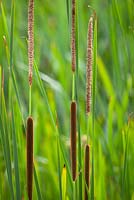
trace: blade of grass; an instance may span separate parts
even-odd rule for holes
[[[66,0],[66,2],[67,14],[68,24],[68,26],[70,21],[69,16],[70,16],[69,11],[69,0]]]
[[[57,150],[58,164],[58,171],[59,185],[60,199],[61,200],[62,200],[62,189],[61,178],[60,165],[60,153],[59,149],[60,151],[59,146],[59,142],[57,137]]]
[[[5,149],[4,151],[5,153],[5,158],[7,170],[8,178],[10,189],[11,195],[13,200],[14,198],[14,191],[13,187],[12,174],[11,159],[10,150],[9,135],[8,134],[9,132],[7,124],[8,124],[7,119],[7,115],[5,103],[4,94],[2,89],[2,114],[0,116],[0,125],[2,129],[3,135],[3,143],[4,141],[3,145]]]
[[[124,134],[125,139],[125,143],[124,158],[123,170],[122,183],[121,198],[124,199],[125,184],[126,173],[127,167],[127,158],[128,150],[129,136],[129,125],[127,129],[128,130],[125,130],[123,134]]]
[[[16,185],[16,198],[17,200],[21,200],[21,196],[20,185],[20,179],[19,170],[18,155],[17,144],[16,137],[15,122],[14,115],[14,111],[12,107],[12,124],[11,122],[12,129],[13,145],[14,162],[15,177]],[[13,101],[12,104],[13,106]]]
[[[35,72],[37,79],[40,90],[45,100],[45,102],[47,106],[50,116],[52,123],[54,127],[55,130],[56,128],[56,127],[53,115],[51,111],[51,110],[48,99],[45,88],[43,86],[42,80],[41,80],[38,69],[36,63],[36,61],[34,65]]]
[[[10,38],[10,69],[12,69],[13,61],[13,44],[14,30],[14,8],[15,10],[14,5],[14,0],[12,0],[11,16],[11,25]]]
[[[11,16],[11,24],[10,39],[10,54],[9,51],[8,46],[6,46],[6,50],[8,62],[10,66],[10,72],[9,83],[10,81],[10,77],[11,77],[14,89],[17,99],[21,114],[24,127],[25,127],[24,119],[23,115],[22,108],[19,96],[17,84],[15,76],[12,65],[13,65],[13,45],[14,29],[14,11],[15,9],[14,0],[12,0]]]
[[[17,100],[21,115],[24,128],[26,129],[25,125],[24,118],[22,110],[22,106],[19,95],[17,84],[14,72],[13,68],[11,71],[11,75],[12,81],[13,86]]]
[[[6,16],[3,4],[1,1],[1,9],[3,22],[4,27],[4,31],[6,34],[7,39],[9,39],[8,28],[7,23]]]
[[[62,157],[63,156],[66,167],[68,176],[69,177],[69,181],[71,186],[71,188],[73,188],[73,184],[71,176],[71,174],[68,162],[66,158],[65,153],[63,148],[62,143],[63,142],[59,141],[60,147],[62,153]]]
[[[42,197],[39,184],[37,175],[36,170],[34,165],[34,178],[36,189],[38,200],[42,200]]]

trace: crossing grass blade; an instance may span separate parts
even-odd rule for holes
[[[42,197],[39,184],[37,175],[36,170],[34,165],[34,178],[36,190],[37,194],[38,200],[42,200]]]
[[[125,143],[124,146],[125,146],[124,149],[124,159],[123,168],[122,183],[121,198],[124,199],[125,195],[124,196],[125,186],[125,180],[127,171],[127,167],[128,161],[127,163],[128,152],[129,138],[129,124],[127,128],[127,129],[123,131],[124,143]]]
[[[70,167],[69,169],[69,164],[66,157],[63,146],[61,140],[60,143],[60,148],[62,153],[63,159],[64,157],[65,166],[66,164],[67,173],[69,180],[69,184],[70,182],[71,189],[73,189],[73,184],[71,176]]]
[[[38,84],[39,87],[42,95],[43,95],[47,108],[50,115],[50,116],[54,129],[56,129],[56,127],[53,115],[51,111],[51,110],[48,99],[45,88],[44,87],[41,79],[39,73],[36,63],[35,62],[34,67],[36,76]]]
[[[7,39],[8,41],[9,37],[8,29],[6,16],[4,7],[2,2],[0,3],[1,5],[2,19],[3,19],[4,29],[5,34],[6,34]]]
[[[13,48],[14,32],[14,23],[15,7],[14,3],[15,4],[14,0],[12,0],[11,16],[11,24],[10,39],[10,53],[7,45],[7,59],[9,59],[8,62],[10,65],[10,72],[9,81],[10,83],[12,79],[13,86],[17,99],[20,110],[20,112],[21,114],[24,127],[25,127],[24,119],[22,109],[22,107],[19,95],[17,84],[15,76],[13,66],[12,68],[13,62]],[[5,25],[6,27],[6,24]]]
[[[14,31],[14,8],[15,10],[14,4],[14,0],[12,0],[11,4],[12,2],[11,13],[11,23],[10,38],[10,69],[12,69],[13,61],[13,45]]]
[[[68,23],[69,26],[70,18],[70,14],[69,10],[70,12],[69,5],[69,0],[66,0],[67,15]]]
[[[60,148],[58,138],[57,141],[57,150],[58,164],[58,172],[59,186],[60,200],[62,200],[62,188],[61,177],[61,173],[60,168],[61,170],[60,157]]]
[[[2,140],[3,144],[4,153],[6,164],[8,178],[10,190],[11,196],[13,200],[14,198],[14,190],[12,176],[12,172],[11,157],[11,153],[9,139],[9,129],[7,125],[8,124],[7,119],[7,115],[5,101],[3,90],[2,91],[2,99],[1,97],[2,103],[2,111],[0,117],[0,124],[2,136]]]
[[[15,122],[14,115],[14,111],[12,107],[12,121],[11,125],[13,141],[13,146],[14,162],[15,177],[16,187],[16,198],[17,200],[21,200],[21,196],[20,183],[20,178],[19,169],[18,154],[17,146],[16,135]]]

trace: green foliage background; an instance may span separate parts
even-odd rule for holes
[[[97,75],[95,121],[95,143],[94,147],[95,151],[95,199],[101,200],[110,199],[117,199],[134,200],[134,172],[133,168],[134,164],[134,121],[132,112],[134,108],[134,55],[133,51],[134,47],[134,4],[133,0],[96,0],[92,1],[82,0],[78,4],[79,30],[79,95],[80,122],[82,138],[82,156],[83,154],[86,132],[85,97],[86,47],[88,20],[93,11],[87,6],[90,5],[96,10],[98,22],[98,38]],[[62,169],[65,162],[63,154],[60,148],[61,167],[58,167],[57,138],[55,130],[49,114],[43,90],[45,88],[53,115],[55,122],[57,114],[61,142],[65,156],[69,165],[70,108],[72,88],[72,82],[70,40],[70,19],[68,24],[66,1],[62,0],[51,1],[49,0],[35,0],[35,63],[37,69],[34,73],[32,92],[32,115],[34,119],[34,159],[38,180],[40,190],[42,195],[42,199],[59,199],[60,195],[59,191],[58,174]],[[11,19],[11,0],[0,1],[0,77],[2,80],[2,72],[4,72],[4,92],[0,87],[0,142],[0,199],[19,199],[23,197],[26,199],[26,150],[25,123],[28,116],[28,102],[29,98],[28,75],[27,40],[27,11],[28,1],[14,1],[15,8],[14,17],[14,23]],[[69,175],[67,175],[67,195],[70,200],[72,191],[69,179]],[[34,183],[34,199],[40,198],[36,180]],[[13,22],[14,28],[14,34],[12,38],[11,34],[11,21]],[[39,70],[43,88],[37,76]],[[13,73],[10,72],[9,67],[13,63]],[[91,119],[89,123],[91,135]],[[92,140],[89,141],[92,149]],[[13,48],[10,48],[13,41]],[[3,37],[4,35],[6,39],[6,43]]]

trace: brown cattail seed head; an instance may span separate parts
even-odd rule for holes
[[[34,0],[29,0],[28,11],[28,52],[29,68],[29,84],[32,85],[32,71],[33,67],[34,55]]]
[[[75,37],[76,33],[76,24],[75,26],[76,22],[76,10],[75,9],[76,5],[75,0],[72,0],[72,26],[71,41],[71,49],[72,53],[71,51],[72,55],[72,71],[75,72],[76,66],[76,45],[75,47],[76,43]]]
[[[77,180],[76,179],[76,161],[77,163],[76,158],[76,102],[74,101],[72,102],[71,103],[71,161],[72,177],[73,181]]]
[[[29,200],[32,200],[32,195],[33,179],[33,121],[32,117],[29,117],[27,120],[27,191]]]
[[[91,97],[92,93],[92,73],[93,57],[93,17],[90,17],[88,25],[87,43],[87,59],[86,74],[86,112],[88,115],[91,111],[91,101],[92,95]]]
[[[90,149],[89,145],[86,145],[85,150],[85,197],[84,195],[85,200],[88,200],[88,194],[90,179],[89,181],[90,173]]]

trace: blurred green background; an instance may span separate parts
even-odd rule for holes
[[[98,22],[98,43],[97,72],[95,138],[95,199],[101,200],[108,199],[117,199],[134,200],[134,142],[134,127],[133,123],[134,97],[134,14],[134,0],[90,0],[81,0],[78,5],[79,27],[79,77],[80,122],[82,138],[82,152],[84,148],[86,133],[85,98],[86,78],[86,52],[88,20],[93,11],[87,6],[90,5],[96,10]],[[69,160],[70,113],[70,105],[72,90],[71,56],[70,45],[70,21],[68,24],[66,0],[58,0],[54,1],[46,0],[35,1],[35,24],[34,28],[35,32],[35,61],[38,68],[41,73],[41,78],[48,97],[50,106],[55,119],[57,114],[60,133],[61,138],[67,160]],[[10,131],[12,122],[11,113],[11,109],[13,106],[14,112],[18,157],[21,192],[21,197],[26,196],[26,151],[25,132],[22,117],[26,121],[28,114],[28,100],[29,96],[28,75],[27,38],[27,13],[28,1],[23,0],[15,1],[14,34],[13,47],[13,65],[19,97],[21,104],[21,112],[20,112],[15,91],[10,89],[9,72],[9,63],[6,51],[8,51],[10,45],[11,19],[11,0],[0,1],[1,6],[0,11],[0,65],[3,72],[4,70],[4,90],[6,106],[8,135],[9,139],[13,183],[15,183],[14,170],[14,158],[12,138]],[[43,199],[59,199],[57,144],[56,134],[54,130],[45,100],[38,85],[38,80],[34,72],[32,92],[32,114],[34,121],[34,157],[37,174]],[[0,149],[0,199],[11,199],[10,190],[6,169],[3,150],[3,144],[1,138]],[[67,195],[71,200],[71,191],[69,181],[67,181]],[[62,153],[60,151],[61,161],[61,172],[64,161]],[[35,185],[34,186],[34,199],[37,199]],[[12,104],[9,100],[12,95]],[[5,35],[6,41],[2,40]],[[15,184],[13,186],[15,195]]]

